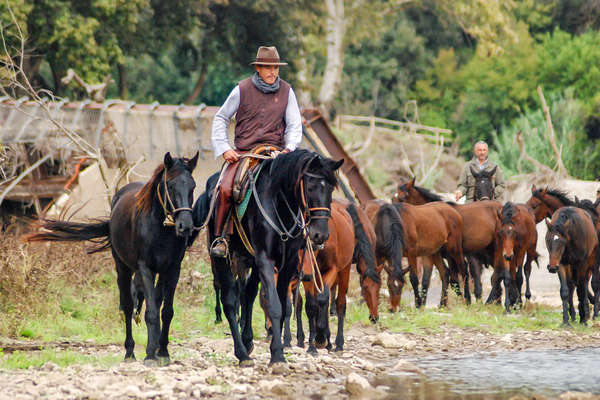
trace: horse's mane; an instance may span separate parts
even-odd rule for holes
[[[136,201],[136,210],[138,214],[145,214],[149,213],[152,207],[153,197],[155,194],[158,186],[165,170],[165,166],[163,162],[156,167],[156,168],[152,176],[135,195]],[[168,171],[174,171],[182,168],[190,170],[189,169],[186,162],[190,160],[186,158],[173,158],[173,165]]]
[[[443,201],[443,198],[439,195],[423,187],[420,187],[415,185],[414,188],[429,202],[439,201]]]
[[[575,205],[574,201],[569,198],[567,192],[559,189],[555,189],[546,187],[545,189],[546,193],[553,196],[557,198],[564,204],[568,206],[573,206]],[[536,189],[532,195],[543,201],[541,193],[544,189]]]
[[[566,229],[564,225],[568,220],[574,219],[578,219],[579,215],[576,213],[575,208],[562,208],[560,211],[556,221],[554,225],[553,224],[554,229],[563,235],[566,235]]]
[[[136,201],[136,210],[138,214],[145,214],[150,212],[152,205],[154,193],[155,195],[157,188],[166,166],[162,163],[157,166],[152,176],[144,185],[135,195]]]
[[[515,208],[515,204],[509,201],[509,202],[505,203],[503,207],[501,212],[503,217],[502,219],[502,223],[505,224],[514,224],[514,220],[513,219],[515,215],[516,215],[518,211],[516,207]]]
[[[310,166],[316,166],[316,163],[324,159],[316,153],[303,149],[294,151],[280,155],[273,159],[263,161],[263,170],[269,171],[269,177],[271,184],[275,191],[278,189],[291,189],[293,190],[300,176],[301,172],[306,170],[307,165],[310,161]],[[327,168],[321,163],[322,168],[319,171],[332,186],[337,186],[337,180],[335,172],[331,168]]]
[[[599,215],[596,209],[594,204],[591,200],[587,199],[582,199],[577,202],[577,207],[578,207],[588,212],[595,223],[598,219]]]

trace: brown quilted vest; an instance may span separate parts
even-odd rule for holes
[[[258,90],[252,82],[250,77],[240,82],[240,103],[237,111],[234,143],[237,150],[246,151],[250,150],[259,144],[270,144],[283,148],[285,144],[284,140],[285,122],[285,112],[287,107],[290,85],[280,78],[280,89],[274,93],[265,94]]]

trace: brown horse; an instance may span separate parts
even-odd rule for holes
[[[374,247],[375,243],[375,234],[366,216],[352,204],[341,200],[334,200],[331,204],[331,217],[329,221],[329,229],[330,235],[323,248],[318,250],[316,254],[316,266],[308,251],[301,255],[302,265],[302,281],[306,296],[306,312],[309,322],[309,343],[308,352],[315,355],[318,348],[324,348],[331,349],[329,322],[329,298],[332,287],[337,286],[336,309],[338,324],[335,351],[342,351],[344,343],[343,328],[346,309],[346,299],[349,283],[351,264],[356,263],[361,276],[361,289],[370,310],[377,307],[376,298],[371,294],[379,292],[380,281],[375,269]],[[298,329],[302,329],[300,322]],[[375,316],[371,315],[371,321]]]
[[[390,297],[390,311],[394,312],[398,311],[400,305],[402,289],[404,285],[404,273],[409,270],[404,271],[402,268],[402,260],[405,243],[404,238],[404,231],[400,215],[394,206],[382,200],[373,200],[366,203],[363,209],[365,214],[370,220],[375,232],[376,240],[375,253],[377,265],[376,273],[380,276],[382,269],[386,271],[388,276],[387,281]],[[376,322],[378,318],[378,305],[376,302],[370,311],[371,317],[371,322]],[[379,296],[378,287],[376,292],[369,295],[378,300]]]
[[[393,205],[400,216],[400,221],[403,228],[404,238],[404,255],[408,259],[410,274],[410,278],[415,298],[415,306],[419,307],[425,304],[431,275],[432,264],[437,265],[442,283],[442,294],[439,306],[445,306],[447,302],[447,288],[448,282],[447,271],[441,258],[443,254],[447,256],[451,265],[450,272],[453,278],[458,283],[458,273],[463,274],[465,285],[465,300],[470,304],[470,293],[468,289],[468,274],[464,267],[462,244],[463,221],[461,216],[450,206],[442,202],[431,203],[420,206],[415,206],[405,203],[399,203],[396,198]],[[426,256],[430,258],[425,259],[421,291],[419,285],[416,260],[418,256]],[[381,206],[381,202],[371,202],[367,207],[375,208]],[[401,294],[403,281],[399,281]]]
[[[563,308],[563,325],[569,325],[569,313],[572,321],[576,320],[572,297],[573,292],[576,286],[579,302],[579,314],[581,323],[585,323],[589,317],[588,298],[588,281],[591,274],[597,277],[599,253],[597,232],[593,222],[588,213],[582,209],[574,207],[563,207],[555,212],[550,223],[546,220],[548,230],[546,234],[546,244],[549,254],[548,270],[552,273],[558,273],[560,284],[560,292]],[[598,303],[598,292],[596,292],[594,302],[595,309]]]
[[[492,292],[487,302],[495,301],[493,293],[501,294],[500,284],[503,279],[505,290],[505,308],[508,313],[511,307],[518,303],[522,303],[521,296],[521,290],[523,281],[523,267],[526,277],[526,290],[525,295],[528,300],[531,296],[529,279],[531,272],[531,261],[537,261],[536,247],[537,243],[537,233],[533,210],[525,204],[515,204],[508,201],[498,213],[502,225],[498,231],[498,244],[496,248],[496,260],[501,261],[494,264],[494,272],[492,276]],[[527,258],[524,266],[525,254]]]
[[[555,211],[562,207],[569,206],[575,206],[575,203],[568,196],[566,192],[556,189],[542,188],[538,189],[534,184],[531,189],[532,194],[526,203],[533,210],[536,224],[540,222],[546,217],[551,218]]]
[[[500,226],[500,222],[496,214],[503,208],[500,202],[488,200],[484,200],[462,205],[448,202],[461,216],[463,220],[463,251],[468,261],[470,274],[473,279],[475,297],[480,300],[482,296],[481,273],[483,264],[494,264],[495,244],[496,232]],[[399,202],[404,202],[415,205],[420,205],[443,200],[442,197],[424,188],[415,185],[414,177],[411,181],[398,184],[397,191],[392,201]]]

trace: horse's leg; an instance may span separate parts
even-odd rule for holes
[[[304,348],[305,337],[302,322],[303,299],[299,288],[300,282],[298,282],[298,287],[296,291],[295,302],[295,309],[297,325],[297,347]]]
[[[512,266],[510,265],[504,268],[502,272],[503,274],[503,278],[505,294],[504,304],[506,313],[511,313],[511,293],[514,293],[511,289],[512,281],[513,283],[511,270]],[[511,264],[514,262],[512,261],[509,263]]]
[[[337,288],[337,284],[332,287],[330,291],[331,295],[330,296],[330,300],[329,315],[331,316],[335,316],[336,314],[336,310],[335,303],[336,305]]]
[[[285,362],[281,334],[283,310],[285,306],[285,298],[287,294],[287,286],[289,283],[289,276],[282,276],[287,269],[292,268],[287,264],[291,261],[288,257],[286,261],[286,268],[279,272],[277,283],[275,282],[274,271],[274,260],[268,257],[265,251],[263,250],[257,253],[255,257],[259,271],[261,286],[264,290],[267,307],[267,316],[271,321],[272,335],[270,347],[270,351],[271,355],[270,364]]]
[[[559,265],[558,276],[560,283],[560,296],[562,301],[563,315],[563,326],[569,326],[569,302],[570,292],[569,285],[567,281],[567,276],[564,265]]]
[[[242,341],[237,318],[237,308],[239,292],[237,284],[226,258],[215,258],[212,259],[216,264],[216,279],[218,279],[221,290],[221,301],[226,318],[228,321],[234,344],[234,354],[240,362],[240,365],[251,365],[252,361],[246,348]],[[247,322],[243,317],[242,320]]]
[[[593,293],[593,317],[595,320],[599,313],[600,305],[600,266],[596,264],[593,267],[591,282]]]
[[[473,280],[474,288],[474,294],[477,301],[481,301],[482,297],[482,288],[481,279],[482,265],[478,257],[470,255],[466,257],[471,276]]]
[[[430,281],[433,268],[433,261],[432,257],[422,257],[423,272],[422,277],[421,301],[421,306],[426,307],[426,303],[428,291],[430,285]]]
[[[126,351],[125,360],[135,360],[134,348],[135,344],[132,333],[133,299],[131,293],[131,285],[132,271],[122,262],[118,259],[113,250],[113,256],[115,260],[117,275],[117,281],[119,289],[120,299],[120,308],[124,314],[125,322],[126,337],[124,345]]]
[[[291,334],[290,321],[293,309],[292,304],[291,297],[291,293],[288,289],[288,293],[286,297],[286,310],[284,318],[284,323],[283,346],[285,347],[291,347]]]
[[[421,300],[419,292],[418,268],[417,263],[417,256],[409,256],[408,258],[410,271],[409,274],[409,278],[413,289],[415,301],[415,307],[418,308],[421,306]]]
[[[343,331],[344,329],[344,324],[346,309],[346,298],[348,289],[351,265],[348,265],[341,271],[338,274],[337,280],[338,284],[338,291],[336,300],[338,324],[335,343],[336,344],[335,351],[343,351],[344,339]]]
[[[162,367],[170,363],[170,357],[168,352],[169,334],[170,326],[174,314],[173,309],[173,303],[175,291],[177,286],[180,274],[180,262],[170,268],[167,276],[159,275],[159,285],[161,290],[162,296],[156,296],[161,298],[162,302],[161,319],[162,323],[161,330],[161,335],[159,341],[159,347],[157,355],[159,363]]]
[[[502,294],[501,281],[502,283],[502,267],[500,266],[494,265],[494,270],[490,280],[491,285],[491,289],[487,301],[486,299],[486,304],[497,303],[500,301]]]
[[[139,270],[138,274],[141,274],[144,290],[144,296],[146,299],[146,305],[145,320],[147,328],[147,335],[148,337],[146,349],[146,357],[144,363],[149,366],[155,364],[156,360],[156,352],[158,348],[158,344],[160,333],[160,327],[159,310],[157,306],[157,294],[154,286],[155,274],[149,269],[144,260],[138,260]]]
[[[579,273],[580,269],[578,272],[577,287],[578,303],[580,322],[582,324],[586,324],[589,317],[588,289],[588,282],[586,273]],[[583,264],[580,268],[584,268]]]
[[[436,267],[442,284],[441,291],[440,302],[439,307],[441,308],[447,306],[449,277],[448,270],[445,265],[442,257],[440,253],[437,253],[432,259],[432,260]]]
[[[314,343],[316,332],[317,305],[316,292],[313,282],[303,282],[306,296],[306,303],[305,307],[308,320],[309,328],[309,334],[307,354],[308,353],[312,355],[317,355],[317,350]]]
[[[258,292],[258,286],[259,282],[258,275],[255,268],[251,268],[251,271],[240,297],[241,309],[241,319],[242,341],[249,355],[251,354],[254,348],[253,340],[252,317],[253,306]]]
[[[574,305],[574,296],[576,280],[576,277],[574,277],[572,272],[574,267],[569,266],[566,272],[567,279],[569,290],[569,310],[571,321],[576,322],[576,313]]]

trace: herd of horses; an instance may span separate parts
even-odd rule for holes
[[[359,206],[347,201],[331,199],[336,183],[336,170],[343,164],[307,150],[298,150],[261,161],[260,172],[249,171],[249,194],[243,207],[235,207],[236,229],[230,240],[228,257],[210,257],[215,289],[217,321],[221,319],[221,304],[232,334],[235,355],[242,366],[252,364],[253,338],[252,317],[255,298],[259,296],[271,338],[270,344],[271,364],[285,362],[283,348],[292,344],[289,322],[294,304],[296,309],[298,346],[304,346],[300,285],[304,288],[309,329],[308,352],[316,354],[318,348],[332,349],[329,326],[329,312],[334,310],[338,321],[335,350],[344,350],[343,330],[351,266],[356,265],[362,296],[369,310],[369,321],[377,323],[382,274],[386,270],[391,310],[398,311],[407,272],[413,289],[416,308],[425,306],[433,268],[437,268],[442,284],[441,306],[447,306],[447,290],[449,286],[471,303],[469,283],[473,280],[475,298],[482,298],[481,271],[484,266],[492,266],[491,290],[486,303],[501,302],[503,282],[506,312],[520,306],[524,271],[526,280],[525,298],[532,297],[529,280],[532,262],[536,260],[537,224],[545,219],[548,226],[546,242],[549,253],[548,272],[559,274],[564,324],[576,319],[572,293],[577,289],[580,320],[584,324],[589,318],[589,300],[594,304],[594,317],[598,315],[600,289],[599,204],[586,200],[572,200],[561,190],[532,188],[531,198],[525,204],[503,203],[493,200],[491,177],[474,171],[476,202],[462,205],[443,201],[441,197],[416,185],[414,180],[401,184],[391,202],[372,200]],[[57,220],[41,220],[39,230],[26,236],[26,241],[96,241],[89,253],[110,248],[116,265],[121,308],[126,320],[125,360],[134,359],[134,342],[131,331],[134,313],[140,314],[142,302],[146,302],[145,320],[147,329],[146,365],[164,365],[170,362],[168,348],[170,323],[173,317],[173,300],[185,251],[206,226],[208,246],[215,239],[212,213],[220,174],[216,173],[207,180],[205,190],[194,203],[193,196],[195,185],[192,173],[199,158],[174,158],[168,152],[148,182],[127,184],[113,198],[110,218],[89,223],[81,223]],[[592,293],[587,288],[591,278]]]

